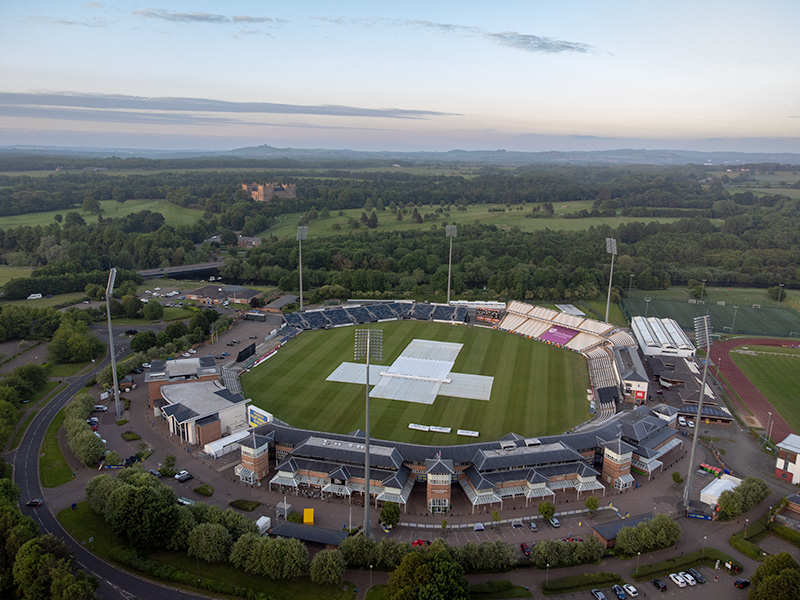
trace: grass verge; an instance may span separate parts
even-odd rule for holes
[[[616,573],[608,572],[598,572],[594,573],[584,573],[552,580],[542,585],[542,590],[545,595],[561,594],[581,591],[623,583],[622,577]]]
[[[228,564],[208,564],[202,563],[202,588],[211,590],[221,587],[244,587],[241,582],[245,582],[252,596],[258,593],[276,600],[308,600],[322,598],[337,600],[353,600],[353,585],[347,582],[339,586],[320,586],[312,583],[308,577],[278,581],[263,577],[245,574]],[[124,549],[125,540],[113,534],[108,525],[99,517],[93,513],[85,501],[77,504],[76,510],[64,509],[57,516],[62,525],[82,544],[103,559],[116,564],[121,564],[114,556],[130,555]],[[136,562],[166,573],[172,571],[174,578],[167,579],[148,577],[153,580],[164,581],[184,589],[197,589],[185,581],[195,582],[198,576],[198,562],[184,553],[174,552],[158,552]],[[87,542],[91,536],[93,543]],[[137,569],[128,569],[141,572]]]
[[[703,550],[698,550],[694,552],[656,563],[643,565],[639,568],[633,578],[637,582],[649,580],[653,578],[666,576],[671,573],[687,570],[686,568],[702,565],[713,567],[718,559],[723,566],[727,562],[735,562],[730,556],[723,552],[714,548],[706,548]],[[726,569],[724,571],[730,574],[733,572]]]
[[[533,596],[529,589],[522,586],[516,585],[507,580],[494,580],[478,584],[471,584],[469,587],[469,596],[470,600],[488,600],[508,598],[521,598]]]
[[[31,410],[18,428],[11,442],[10,449],[12,450],[17,448],[21,442],[31,422],[38,412],[37,410]]]
[[[62,408],[49,425],[44,438],[39,463],[41,483],[44,488],[52,488],[71,481],[74,477],[72,470],[67,463],[59,446],[57,437],[58,431],[65,418],[65,413]]]

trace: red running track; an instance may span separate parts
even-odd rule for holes
[[[711,345],[711,358],[713,363],[719,366],[725,381],[724,387],[730,398],[739,405],[734,390],[746,405],[749,410],[761,423],[765,429],[770,419],[769,413],[771,412],[771,438],[773,442],[780,442],[793,432],[786,421],[749,379],[736,365],[729,355],[730,351],[736,347],[745,345],[776,346],[783,346],[786,341],[769,339],[737,339]]]

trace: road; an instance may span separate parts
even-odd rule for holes
[[[88,373],[68,379],[68,387],[51,400],[35,417],[18,448],[6,456],[7,461],[14,464],[14,479],[21,491],[21,512],[37,522],[44,533],[50,533],[65,540],[80,567],[97,578],[100,582],[98,597],[108,599],[122,598],[129,600],[136,598],[144,598],[157,600],[196,599],[198,595],[160,585],[138,577],[115,567],[94,555],[73,539],[58,521],[46,503],[40,507],[28,507],[23,504],[30,498],[44,498],[39,477],[39,453],[48,426],[62,407],[85,386],[87,381],[110,363],[108,356]],[[130,349],[116,353],[119,361],[130,354]]]

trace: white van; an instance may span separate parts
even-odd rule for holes
[[[99,411],[104,412],[108,410],[108,407],[105,405],[94,405],[93,411]]]

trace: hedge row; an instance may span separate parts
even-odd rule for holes
[[[800,547],[800,532],[796,531],[776,522],[770,522],[769,527],[770,531],[775,535],[783,539],[796,546]]]
[[[732,535],[729,539],[730,545],[735,549],[741,552],[750,558],[761,562],[764,558],[764,551],[756,544],[744,538],[744,532],[740,531]]]
[[[722,563],[733,560],[730,556],[714,548],[707,548],[704,550],[698,550],[694,552],[657,563],[645,565],[641,565],[634,576],[635,581],[648,580],[660,576],[675,572],[684,571],[686,568],[701,564],[713,565],[717,559]]]
[[[115,547],[110,549],[109,554],[114,561],[143,573],[164,581],[176,583],[187,586],[196,587],[215,593],[241,597],[250,600],[259,600],[267,596],[249,588],[225,582],[204,578],[198,578],[197,574],[176,569],[172,566],[163,564],[140,556],[135,550],[123,547]]]
[[[542,590],[545,595],[582,591],[598,587],[605,587],[623,583],[622,577],[616,573],[608,572],[596,572],[594,573],[584,573],[579,575],[560,578],[546,583],[542,585]]]

